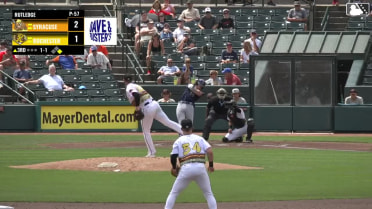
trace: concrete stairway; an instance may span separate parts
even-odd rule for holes
[[[326,28],[327,31],[344,31],[346,27],[348,19],[348,16],[346,16],[345,11],[345,6],[339,6],[337,7],[333,6],[329,6],[329,17],[328,24]],[[325,12],[328,6],[316,6],[316,11],[314,15],[314,28],[313,30],[317,31],[321,30],[321,23],[323,18],[325,14]]]

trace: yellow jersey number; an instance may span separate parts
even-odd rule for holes
[[[190,143],[184,143],[186,144],[182,144],[183,150],[183,155],[185,156],[189,154],[191,150],[190,145]],[[196,142],[192,148],[192,150],[196,151],[196,153],[200,153],[201,152],[201,148],[198,142]]]

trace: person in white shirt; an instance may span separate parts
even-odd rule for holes
[[[364,104],[363,98],[359,96],[357,96],[357,92],[358,93],[355,89],[352,89],[349,91],[350,95],[351,96],[346,97],[345,100],[345,104],[354,105],[360,105]]]
[[[181,73],[180,69],[177,66],[173,65],[173,61],[172,59],[168,59],[167,61],[167,65],[166,66],[162,66],[158,71],[159,77],[157,78],[157,82],[158,84],[162,84],[164,78],[168,76],[179,76]]]
[[[191,31],[190,27],[184,26],[184,20],[180,19],[182,20],[177,20],[177,25],[178,27],[174,30],[173,34],[174,42],[178,44],[177,45],[184,39],[184,34],[186,33],[190,33]]]
[[[94,44],[91,48],[92,53],[89,54],[87,60],[87,65],[89,65],[94,69],[108,69],[112,70],[112,67],[110,63],[108,58],[101,52],[99,52],[98,53],[97,48]]]
[[[139,54],[141,46],[146,46],[144,45],[145,43],[147,47],[148,41],[150,41],[151,40],[154,34],[158,33],[158,31],[156,27],[153,25],[155,25],[153,20],[151,19],[149,19],[147,23],[147,27],[141,28],[139,33],[140,37],[140,40],[137,41],[135,46],[137,54]]]
[[[240,56],[240,62],[243,63],[249,63],[250,59],[250,56],[253,55],[258,55],[258,53],[257,52],[252,50],[252,46],[250,41],[246,40],[245,40],[243,44],[243,49],[241,49]]]
[[[258,40],[258,35],[255,29],[252,29],[250,32],[250,38],[245,40],[245,41],[249,41],[251,43],[251,47],[254,52],[259,53],[260,49],[262,45],[262,42],[259,38]]]
[[[56,91],[60,90],[69,91],[74,91],[74,88],[67,86],[64,82],[62,78],[58,75],[56,75],[56,69],[55,65],[51,64],[53,65],[49,65],[49,74],[44,75],[40,78],[36,80],[28,81],[24,83],[25,85],[32,84],[37,84],[42,83],[47,90],[48,88],[48,91]]]

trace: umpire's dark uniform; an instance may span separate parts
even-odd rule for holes
[[[207,117],[205,121],[203,132],[203,138],[208,141],[211,128],[212,126],[215,121],[219,119],[222,119],[227,121],[227,114],[228,108],[225,107],[224,102],[227,101],[231,101],[232,99],[231,97],[227,96],[224,97],[224,99],[220,99],[216,96],[213,96],[209,101],[207,105],[206,114],[207,112]]]

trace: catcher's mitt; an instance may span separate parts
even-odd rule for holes
[[[134,118],[139,121],[143,119],[144,117],[144,113],[140,110],[135,110],[134,114]]]
[[[171,175],[175,177],[177,177],[179,173],[180,169],[179,165],[178,167],[177,165],[176,169],[171,168]]]

